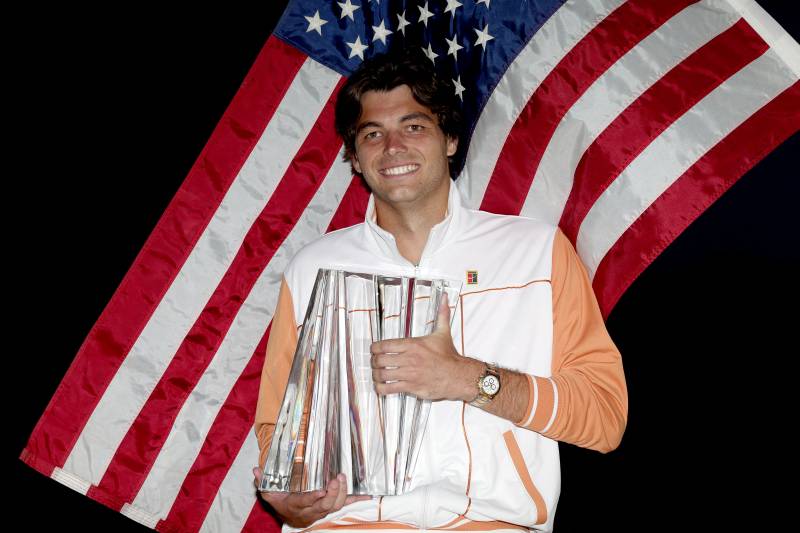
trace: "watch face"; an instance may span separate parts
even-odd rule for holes
[[[484,377],[481,381],[481,387],[484,393],[492,396],[498,392],[500,385],[499,379],[493,375],[489,375]]]

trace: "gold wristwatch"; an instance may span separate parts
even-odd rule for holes
[[[493,400],[499,392],[501,387],[500,377],[496,365],[489,363],[485,363],[486,367],[483,374],[477,379],[478,395],[469,404],[476,407],[483,407]]]

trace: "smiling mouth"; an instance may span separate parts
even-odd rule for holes
[[[419,164],[406,164],[406,165],[384,168],[379,171],[382,175],[393,176],[398,176],[408,174],[413,172],[417,170],[420,166]]]

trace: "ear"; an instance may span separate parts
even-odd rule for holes
[[[457,151],[458,139],[455,137],[448,137],[447,140],[447,156],[453,156],[456,152]]]
[[[357,155],[353,154],[351,157],[351,164],[360,175],[362,172],[358,159]]]

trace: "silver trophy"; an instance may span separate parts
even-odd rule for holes
[[[451,306],[457,302],[461,285],[444,280],[428,280],[320,269],[307,310],[283,400],[269,450],[260,489],[264,491],[300,492],[321,489],[340,472],[347,474],[348,494],[395,495],[408,491],[426,427],[431,402],[405,394],[376,395],[372,379],[370,344],[375,341],[428,335],[434,327],[442,296],[446,293]]]

